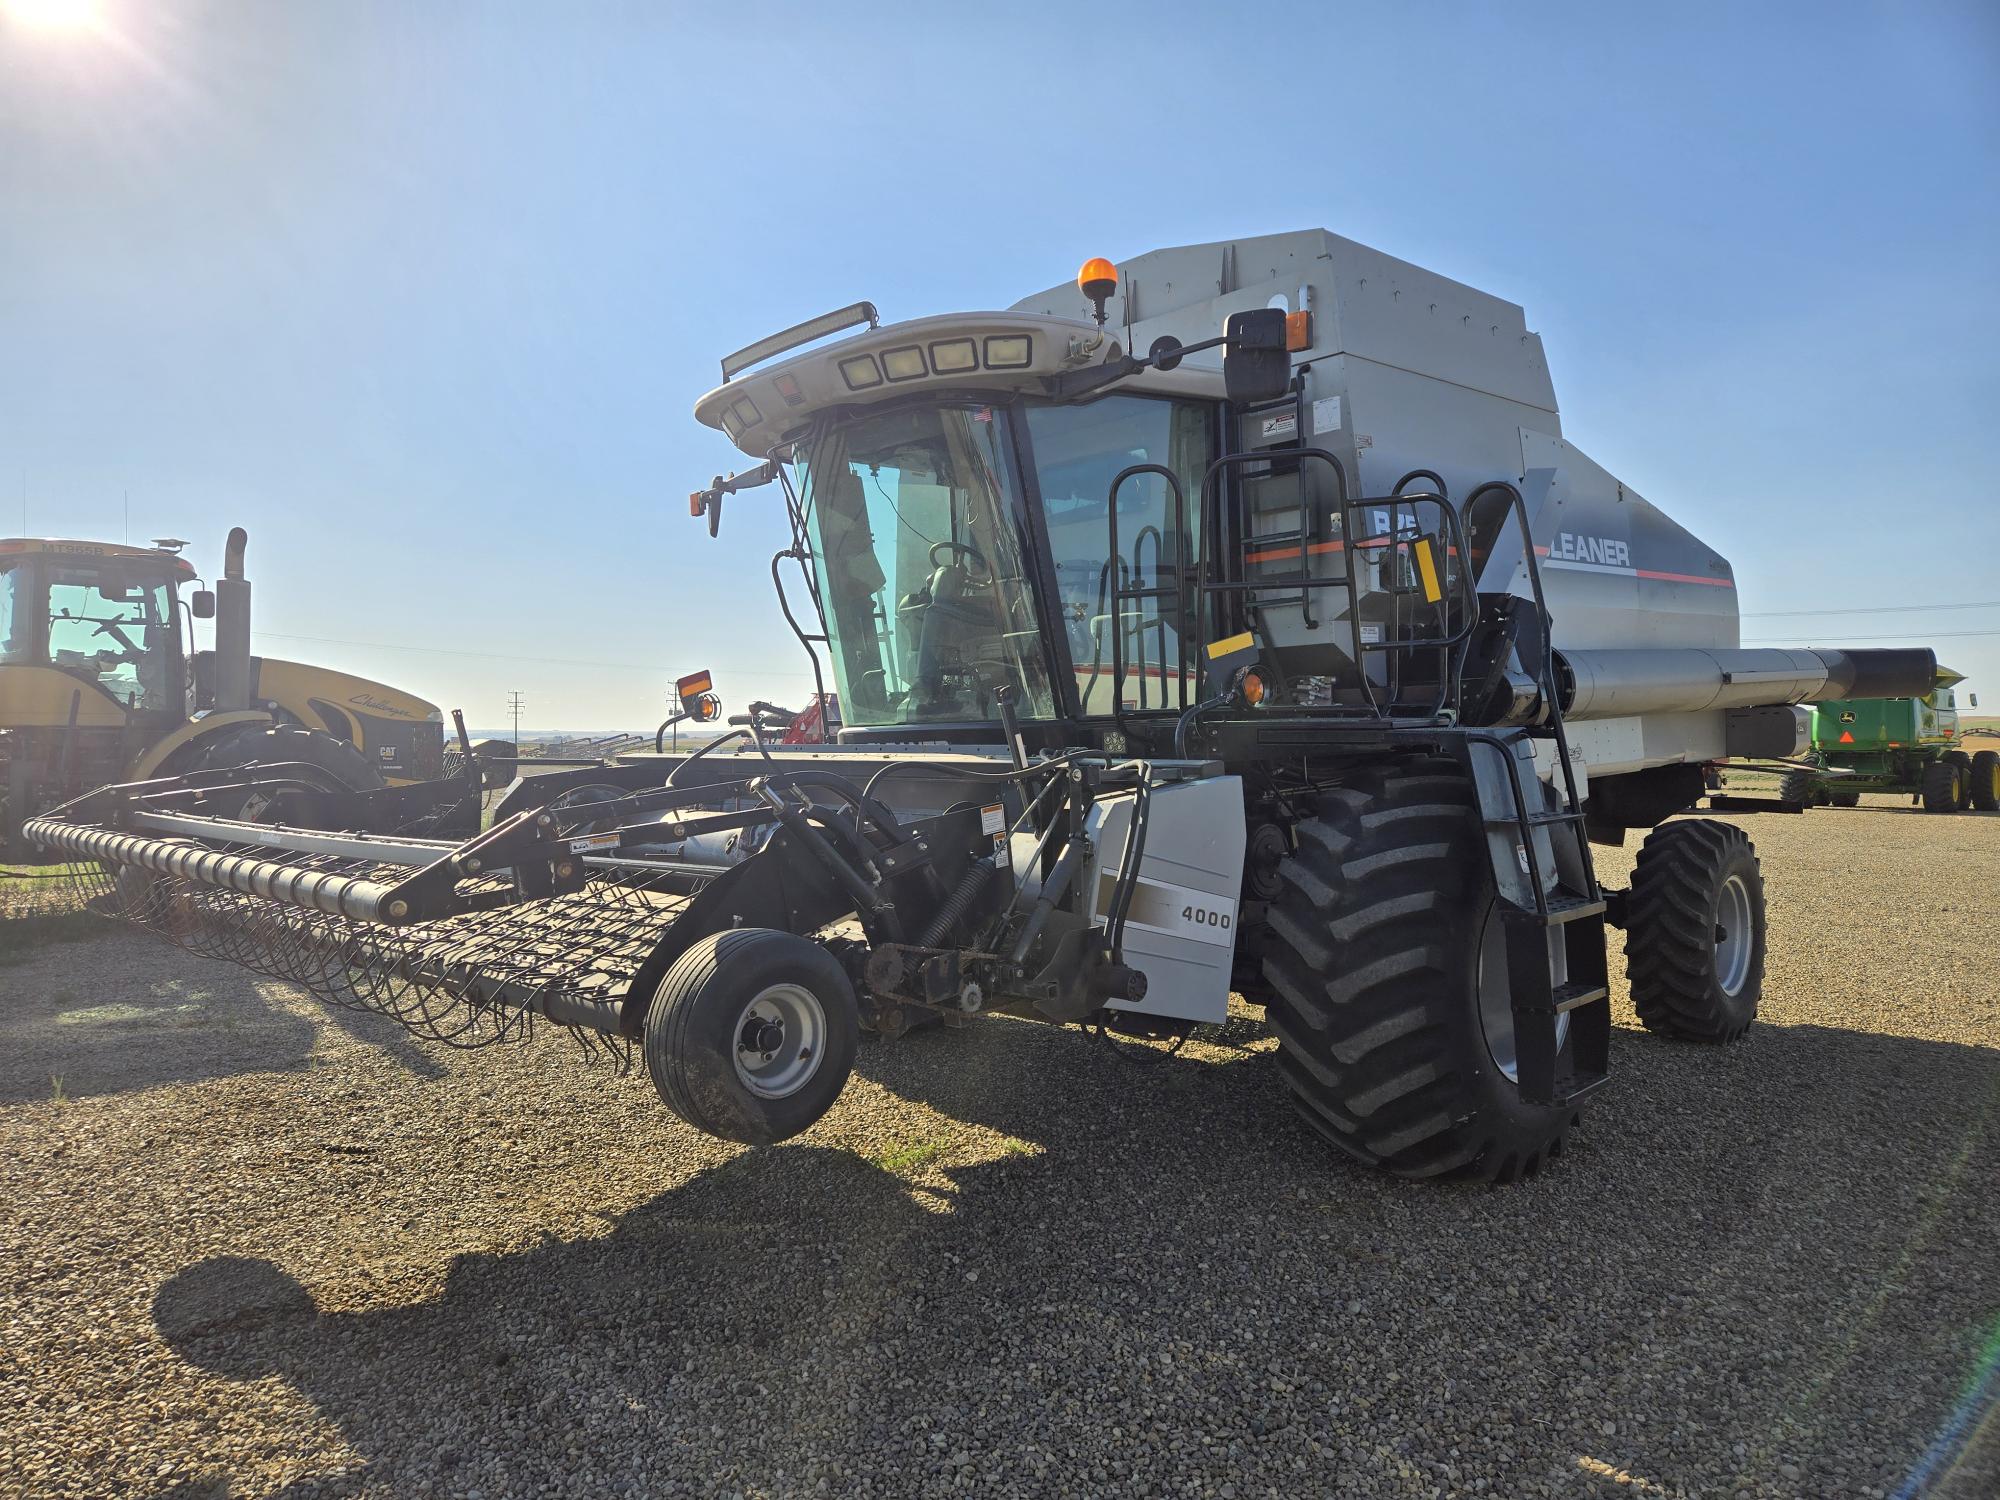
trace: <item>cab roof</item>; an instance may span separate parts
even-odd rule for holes
[[[14,557],[42,555],[84,559],[96,558],[143,561],[167,565],[178,576],[190,578],[197,576],[193,565],[183,557],[161,549],[81,540],[49,538],[0,538],[0,564]]]

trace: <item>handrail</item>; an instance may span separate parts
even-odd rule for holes
[[[1189,620],[1184,581],[1178,570],[1173,587],[1162,585],[1140,589],[1113,588],[1111,596],[1112,676],[1112,718],[1122,729],[1124,722],[1123,690],[1124,672],[1121,603],[1124,599],[1163,598],[1171,594],[1176,599],[1179,688],[1176,695],[1185,708]],[[1175,533],[1184,546],[1188,534],[1186,498],[1177,476],[1168,467],[1153,462],[1130,465],[1114,477],[1107,495],[1107,527],[1109,558],[1123,567],[1123,556],[1119,545],[1117,499],[1123,484],[1141,474],[1157,474],[1165,480],[1173,497]],[[1198,632],[1201,628],[1198,608],[1193,623]],[[1163,641],[1161,663],[1163,673],[1166,667]],[[1166,706],[1163,686],[1162,709]]]

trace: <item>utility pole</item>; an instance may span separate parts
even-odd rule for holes
[[[515,690],[509,693],[509,706],[512,714],[514,742],[518,749],[520,741],[520,724],[523,705],[523,695],[521,691]]]

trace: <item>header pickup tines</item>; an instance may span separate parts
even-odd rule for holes
[[[722,379],[725,384],[742,372],[776,355],[866,322],[871,329],[879,326],[879,315],[872,302],[862,301],[769,336],[721,359]]]

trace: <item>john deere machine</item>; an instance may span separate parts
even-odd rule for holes
[[[444,772],[443,720],[438,708],[398,688],[320,667],[250,654],[250,584],[243,571],[247,534],[239,527],[228,536],[223,576],[209,589],[182,590],[199,580],[174,538],[147,548],[69,540],[0,538],[0,854],[27,857],[18,833],[24,818],[106,782],[150,780],[262,761],[308,763],[316,776],[359,791],[438,779]],[[215,649],[193,650],[193,620],[215,620]]]
[[[1154,251],[992,311],[884,322],[863,302],[728,355],[695,412],[754,462],[691,497],[712,533],[734,495],[769,486],[793,539],[772,563],[784,613],[841,703],[837,744],[777,745],[753,723],[690,754],[646,753],[515,783],[482,835],[461,842],[406,832],[412,789],[301,791],[284,826],[244,818],[199,776],[104,787],[31,822],[29,835],[71,859],[102,861],[103,900],[197,951],[237,956],[456,1044],[500,1040],[551,1022],[643,1062],[666,1105],[700,1130],[754,1144],[789,1137],[822,1116],[847,1082],[859,1035],[995,1012],[1157,1039],[1223,1020],[1233,991],[1269,1017],[1284,1091],[1309,1126],[1349,1157],[1405,1176],[1521,1177],[1556,1154],[1611,1062],[1605,924],[1623,927],[1638,1016],[1657,1033],[1716,1044],[1738,1037],[1757,1013],[1767,933],[1756,852],[1737,826],[1691,817],[1709,761],[1797,757],[1807,746],[1808,702],[1928,692],[1936,667],[1929,651],[1743,650],[1729,562],[1565,439],[1541,345],[1516,306],[1321,230]],[[1646,831],[1630,889],[1603,889],[1591,852]]]
[[[1787,803],[1856,807],[1863,792],[1907,795],[1927,812],[2000,811],[2000,753],[1990,749],[1970,752],[1962,748],[1956,685],[1964,680],[1963,674],[1940,666],[1933,689],[1922,696],[1828,701],[1814,707],[1810,769],[1788,771],[1781,781],[1780,794]]]

